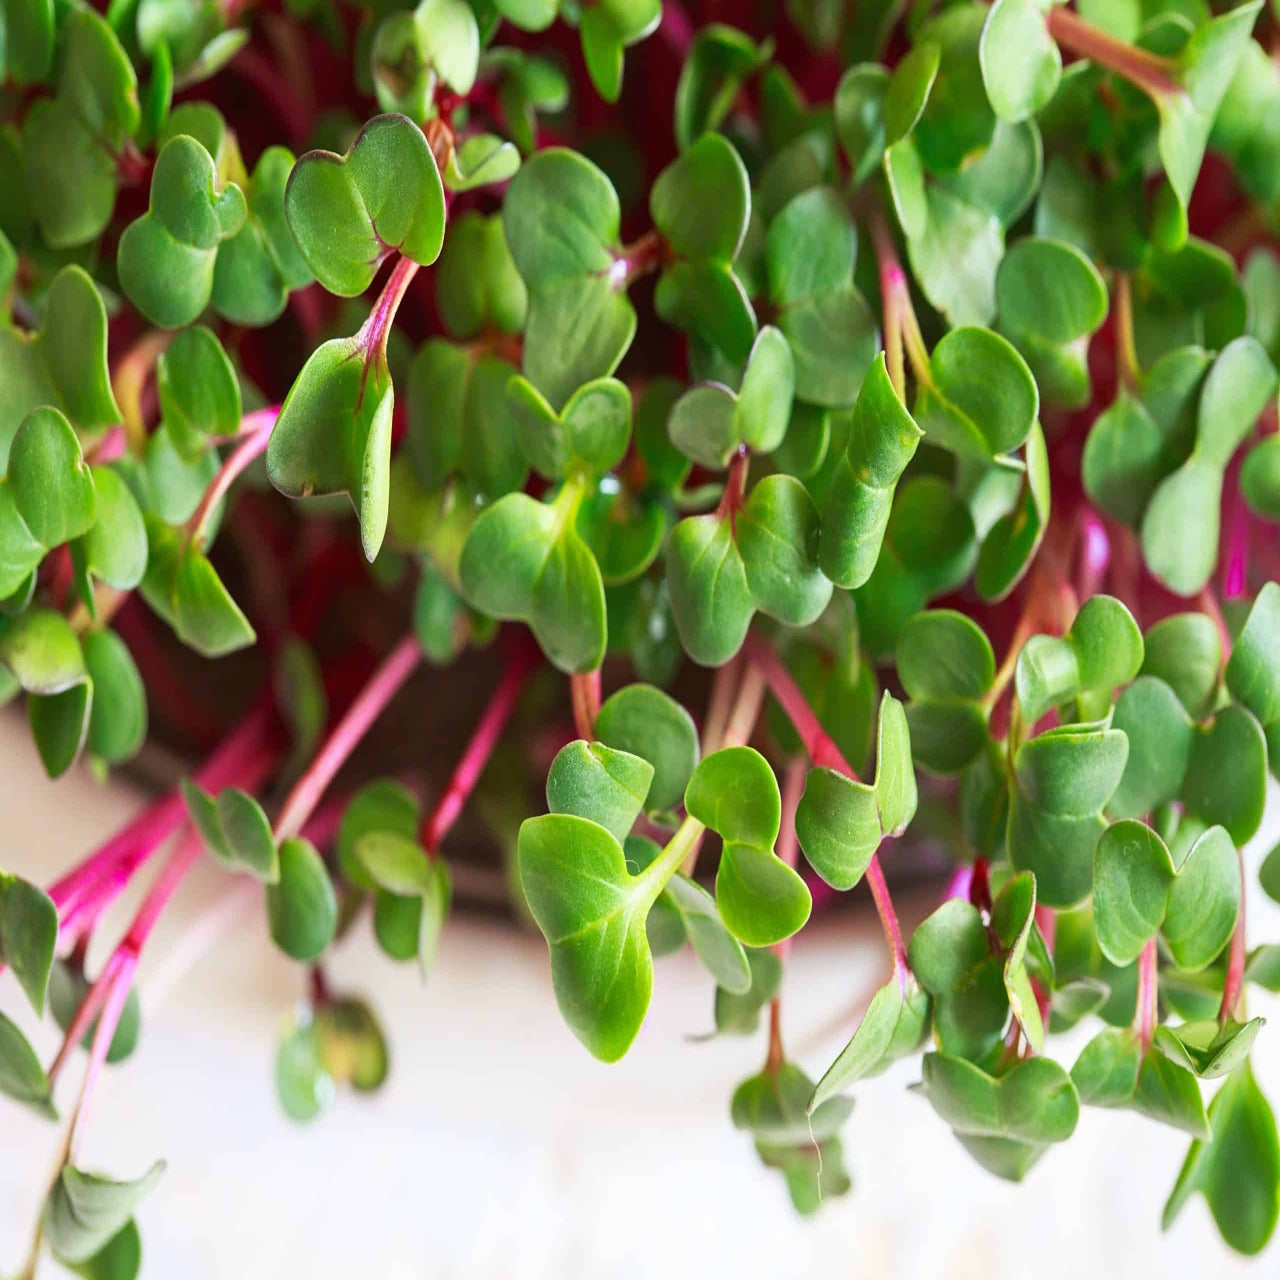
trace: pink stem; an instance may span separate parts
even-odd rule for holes
[[[594,736],[594,727],[601,703],[601,674],[598,667],[592,671],[585,673],[575,673],[570,675],[570,690],[576,731],[579,738],[590,741]]]
[[[1242,853],[1238,852],[1241,875],[1240,906],[1236,925],[1231,937],[1219,1016],[1220,1023],[1224,1024],[1235,1016],[1242,995],[1246,957],[1246,883]]]
[[[419,264],[404,256],[400,256],[380,294],[371,313],[356,337],[356,341],[363,347],[367,359],[375,353],[384,354],[390,331],[400,303],[409,285],[419,269]]]
[[[687,12],[677,0],[663,0],[661,17],[658,29],[658,36],[672,52],[682,60],[687,56],[694,37],[694,29]]]
[[[1103,522],[1093,511],[1085,509],[1080,518],[1080,555],[1077,575],[1076,590],[1079,599],[1087,599],[1098,592],[1110,562],[1110,541]]]
[[[835,743],[825,731],[799,688],[771,646],[756,636],[748,635],[744,648],[750,661],[758,668],[801,739],[807,753],[816,766],[831,768],[855,779],[857,775]],[[877,854],[872,856],[865,875],[893,956],[895,970],[904,986],[909,969],[901,929]]]
[[[416,636],[410,635],[402,640],[384,660],[346,712],[313,761],[296,783],[286,800],[275,825],[275,837],[281,841],[296,836],[314,811],[334,777],[376,720],[420,663],[422,655]]]
[[[531,646],[521,643],[508,658],[502,677],[465,748],[445,790],[421,825],[420,836],[423,846],[433,854],[458,817],[481,775],[517,702],[526,681],[534,666],[534,652]]]
[[[60,910],[87,891],[94,890],[120,872],[127,877],[184,823],[187,811],[180,789],[175,787],[157,802],[125,826],[89,857],[49,887],[48,892]],[[267,707],[258,707],[232,732],[193,776],[195,782],[207,791],[216,792],[233,783],[243,768],[245,757],[261,751],[269,741],[273,718]]]
[[[68,1162],[73,1162],[79,1135],[83,1132],[90,1103],[98,1077],[104,1064],[127,1000],[137,964],[136,954],[119,952],[120,959],[112,971],[104,1007],[91,1045],[90,1056],[73,1120],[68,1149]]]
[[[225,461],[209,486],[187,525],[190,540],[198,546],[203,546],[208,521],[217,504],[229,491],[235,481],[251,463],[265,451],[281,407],[273,406],[245,416],[235,447]]]
[[[1156,940],[1153,936],[1144,947],[1139,959],[1136,1018],[1139,1037],[1144,1051],[1151,1046],[1157,1021],[1157,989],[1158,985]]]

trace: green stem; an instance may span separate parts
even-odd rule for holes
[[[657,857],[637,878],[646,881],[651,892],[650,902],[655,901],[673,875],[679,870],[691,853],[695,853],[705,831],[704,824],[691,816],[687,816]]]
[[[1140,374],[1140,366],[1137,355],[1135,337],[1131,278],[1128,273],[1122,272],[1116,274],[1115,287],[1115,345],[1117,378],[1121,386],[1129,392],[1134,392],[1138,385]]]

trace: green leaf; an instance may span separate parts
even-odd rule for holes
[[[290,231],[285,214],[285,190],[295,162],[292,152],[281,146],[271,146],[262,152],[244,190],[249,212],[241,230],[221,244],[215,264],[211,300],[214,311],[234,323],[258,326],[269,324],[283,313],[290,291],[312,283],[313,276]]]
[[[141,748],[146,738],[148,719],[146,690],[140,672],[126,644],[113,630],[103,629],[88,632],[81,641],[86,671],[92,683],[93,693],[88,730],[87,745],[92,755],[110,764],[122,763],[134,757]]]
[[[1156,487],[1143,517],[1141,533],[1144,557],[1153,574],[1172,591],[1185,597],[1197,593],[1211,576],[1217,560],[1220,500],[1224,469],[1275,391],[1278,377],[1263,348],[1251,337],[1236,339],[1219,354],[1204,383],[1197,418],[1195,444],[1186,460]]]
[[[757,43],[744,33],[726,25],[712,23],[697,29],[682,68],[675,94],[674,113],[676,142],[682,151],[703,134],[717,129],[727,117],[744,82],[772,57],[772,41]]]
[[[33,538],[49,548],[83,535],[94,523],[96,512],[94,482],[74,430],[60,411],[45,406],[28,414],[13,439],[9,454],[7,480],[16,509]]]
[[[614,281],[614,267],[619,241],[620,213],[617,196],[607,177],[587,159],[567,149],[553,148],[540,151],[512,179],[503,207],[503,224],[511,254],[530,294],[530,307],[524,345],[524,373],[553,406],[559,406],[583,383],[612,373],[634,337],[636,318],[621,280]]]
[[[157,1161],[144,1175],[133,1181],[115,1181],[104,1176],[82,1171],[69,1164],[63,1166],[46,1203],[43,1216],[43,1230],[50,1247],[59,1258],[71,1263],[82,1263],[94,1256],[127,1224],[136,1208],[155,1186],[165,1169],[164,1161]]]
[[[1233,698],[1251,711],[1266,731],[1280,720],[1280,586],[1268,581],[1260,590],[1236,639],[1224,673],[1227,687]]]
[[[1061,78],[1062,62],[1057,46],[1048,31],[1042,6],[1034,0],[998,0],[989,13],[982,33],[979,50],[983,81],[993,110],[1000,119],[1015,123],[1037,114],[1054,96]]]
[[[759,482],[736,517],[735,531],[748,585],[758,609],[792,626],[808,626],[820,616],[831,598],[832,584],[816,565],[820,525],[819,512],[801,481],[787,475],[769,475]]]
[[[783,441],[791,411],[794,376],[790,347],[778,329],[766,326],[757,336],[750,353],[738,394],[716,383],[695,385],[672,406],[667,426],[672,442],[689,458],[708,467],[722,469],[743,445],[758,453],[770,453]]]
[[[83,970],[66,961],[57,961],[50,974],[48,995],[49,1007],[57,1024],[64,1032],[69,1029],[90,989],[90,983]],[[106,1055],[106,1064],[113,1065],[128,1059],[136,1049],[141,1031],[141,1009],[136,984],[130,988]],[[82,1036],[80,1047],[89,1052],[99,1022],[96,1017]]]
[[[0,1012],[0,1093],[31,1107],[45,1118],[56,1119],[57,1113],[52,1103],[50,1083],[40,1060],[18,1027],[4,1014]]]
[[[1201,1078],[1218,1078],[1229,1075],[1246,1061],[1253,1043],[1266,1020],[1255,1018],[1244,1024],[1231,1020],[1221,1024],[1216,1019],[1186,1023],[1176,1026],[1164,1025],[1155,1029],[1153,1044],[1176,1064],[1192,1071]]]
[[[547,939],[551,957],[553,986],[563,1018],[591,1053],[604,1061],[616,1061],[627,1052],[646,1014],[652,990],[652,962],[644,920],[685,852],[678,843],[671,845],[637,875],[630,875],[622,847],[611,833],[594,822],[573,815],[551,814],[525,820],[520,829],[517,854],[520,882],[534,920]]]
[[[321,856],[307,840],[295,837],[283,841],[279,847],[279,880],[266,888],[267,913],[272,939],[280,949],[295,960],[310,961],[319,956],[333,939],[337,925],[338,908],[333,886]]]
[[[617,691],[604,701],[596,718],[595,732],[601,742],[619,752],[625,752],[649,761],[654,773],[643,803],[647,813],[667,811],[679,804],[699,759],[699,742],[695,724],[685,708],[663,691],[647,684],[631,684]]]
[[[988,602],[1000,601],[1009,594],[1025,574],[1044,536],[1050,513],[1050,473],[1047,449],[1042,431],[1036,423],[1024,449],[1026,472],[1022,493],[1014,510],[1000,517],[991,528],[983,541],[974,573],[974,582],[980,596]]]
[[[1086,898],[1092,886],[1094,849],[1107,824],[1101,813],[1118,785],[1127,761],[1127,741],[1123,733],[1104,729],[1080,729],[1070,726],[1045,733],[1021,745],[1013,760],[1007,842],[1009,859],[1015,869],[1035,872],[1038,896],[1045,905],[1062,908],[1072,906]]]
[[[1142,674],[1156,677],[1168,684],[1191,716],[1198,718],[1209,712],[1217,688],[1221,663],[1221,645],[1217,629],[1210,618],[1198,612],[1171,615],[1152,626],[1146,634]]]
[[[17,876],[0,872],[0,964],[11,969],[37,1014],[42,1014],[58,932],[58,914],[53,902],[43,890]]]
[[[140,110],[136,77],[131,61],[108,22],[90,9],[74,8],[59,22],[56,96],[35,101],[22,122],[26,178],[33,214],[48,245],[63,250],[95,240],[111,220],[119,178],[115,158],[140,126]]]
[[[1175,871],[1168,849],[1157,834],[1140,821],[1122,820],[1109,827],[1099,839],[1094,857],[1093,908],[1099,945],[1106,958],[1116,965],[1127,965],[1136,960],[1149,940],[1155,937],[1164,921]]]
[[[752,987],[752,971],[742,946],[726,927],[718,913],[716,900],[696,882],[678,873],[669,880],[663,897],[672,903],[679,915],[686,935],[703,965],[716,981],[718,990],[737,996],[744,996]]]
[[[360,788],[346,805],[335,842],[336,862],[344,877],[359,889],[372,890],[377,886],[357,852],[360,843],[371,833],[396,836],[407,841],[416,840],[419,824],[419,806],[415,797],[405,786],[391,779],[378,779]]]
[[[131,590],[140,584],[145,573],[148,557],[148,541],[145,521],[137,500],[118,471],[110,466],[99,465],[91,468],[95,499],[96,517],[94,524],[83,537],[71,544],[71,553],[78,574],[98,579],[121,591]],[[92,612],[97,608],[91,598],[87,602]]]
[[[183,133],[170,139],[161,151],[153,171],[148,211],[128,226],[121,237],[116,263],[121,285],[132,302],[151,322],[166,328],[179,328],[193,322],[210,302],[218,247],[243,227],[248,209],[242,191],[233,184],[222,185],[213,160],[202,144]]]
[[[915,1052],[920,1047],[928,1033],[930,1005],[928,996],[909,978],[906,987],[895,976],[874,994],[853,1036],[818,1082],[808,1106],[811,1112],[860,1081],[883,1073],[897,1060]]]
[[[1033,1051],[1043,1050],[1045,1031],[1039,1006],[1027,969],[1027,953],[1034,940],[1043,953],[1043,944],[1035,930],[1036,886],[1034,876],[1024,872],[1009,879],[995,899],[991,911],[991,928],[1004,953],[1003,981],[1011,1010]]]
[[[589,819],[604,827],[620,842],[624,841],[644,806],[654,775],[653,765],[645,758],[595,742],[588,743],[580,739],[565,745],[552,761],[546,784],[548,809],[552,813],[570,814]]]
[[[666,554],[667,574],[673,614],[683,647],[693,660],[703,666],[719,667],[740,649],[756,606],[729,518],[715,514],[685,518],[676,525],[668,540]]]
[[[1110,706],[1113,688],[1128,682],[1139,672],[1143,658],[1143,641],[1137,625],[1125,604],[1111,596],[1097,595],[1083,603],[1069,631],[1061,638],[1044,635],[1031,636],[1018,654],[1014,682],[1026,722],[1035,723],[1049,710],[1075,700],[1083,719],[1094,719],[1100,711]]]
[[[243,613],[227,591],[207,557],[187,538],[184,530],[174,528],[149,515],[146,522],[150,550],[146,573],[140,585],[141,593],[151,608],[167,622],[182,641],[207,657],[221,656],[254,643],[255,634]]]
[[[1174,63],[1173,77],[1178,87],[1152,94],[1160,117],[1158,143],[1160,156],[1170,184],[1182,208],[1188,207],[1214,118],[1249,41],[1251,29],[1262,5],[1261,0],[1250,1],[1195,28]]]
[[[0,660],[10,671],[22,689],[32,694],[49,695],[60,693],[83,682],[85,677],[83,658],[79,640],[65,618],[52,610],[32,609],[0,626]]]
[[[1201,969],[1213,961],[1227,943],[1235,926],[1241,898],[1241,880],[1239,860],[1231,837],[1222,827],[1212,827],[1196,840],[1179,869],[1169,895],[1168,909],[1162,931],[1170,953],[1179,967],[1189,970]]]
[[[563,480],[585,472],[598,477],[618,465],[626,451],[631,435],[631,396],[624,384],[612,378],[596,379],[575,390],[558,414],[532,384],[518,376],[508,382],[507,397],[521,449],[531,466],[548,480]]]
[[[1163,1212],[1162,1225],[1167,1229],[1195,1191],[1204,1195],[1223,1239],[1238,1252],[1252,1255],[1261,1252],[1273,1234],[1280,1211],[1280,1149],[1274,1116],[1246,1061],[1222,1086],[1208,1109],[1212,1138],[1193,1142]]]
[[[286,397],[273,430],[266,454],[268,474],[273,485],[288,497],[303,497],[347,493],[357,514],[365,557],[372,562],[383,543],[388,515],[392,416],[394,392],[383,349],[370,350],[363,330],[352,337],[324,342],[310,355]]]
[[[500,215],[487,217],[470,210],[451,221],[445,245],[435,269],[436,300],[441,319],[451,336],[461,339],[472,339],[489,324],[502,333],[519,332],[527,315],[528,295],[508,248]]]
[[[750,987],[744,992],[739,994],[717,986],[714,1004],[716,1034],[750,1034],[758,1028],[761,1012],[771,1001],[780,989],[783,972],[782,963],[771,950],[749,949],[745,953],[750,972]]]
[[[807,861],[827,883],[842,891],[851,888],[860,881],[884,837],[900,835],[916,812],[917,792],[912,765],[910,736],[902,704],[886,691],[881,701],[878,721],[875,784],[869,785],[830,768],[811,768],[796,814],[796,833]]]
[[[279,882],[280,864],[270,823],[257,801],[245,792],[235,788],[227,788],[214,798],[190,780],[184,779],[181,785],[188,811],[209,852],[229,870],[246,871],[268,884]]]
[[[727,841],[748,844],[770,849],[777,838],[781,821],[781,798],[773,771],[763,757],[751,747],[737,746],[717,751],[703,759],[694,771],[687,785],[684,798],[688,813]]]
[[[1207,1136],[1209,1130],[1198,1083],[1191,1072],[1156,1049],[1143,1049],[1132,1029],[1115,1027],[1104,1030],[1085,1046],[1071,1072],[1082,1102],[1094,1106],[1130,1109],[1199,1137]]]
[[[36,3],[22,3],[5,6],[5,39],[2,57],[5,74],[21,85],[45,80],[52,67],[56,33],[53,0],[36,0]]]
[[[142,1251],[140,1233],[135,1221],[131,1218],[98,1252],[84,1262],[73,1267],[76,1273],[88,1280],[135,1280],[140,1271]]]
[[[930,359],[930,381],[921,386],[913,415],[931,442],[963,456],[987,459],[1015,450],[1027,440],[1037,419],[1039,400],[1036,383],[1022,358],[1006,340],[989,330],[964,326],[949,332],[935,347]]]
[[[922,433],[894,391],[887,372],[884,353],[879,354],[864,380],[857,397],[847,444],[834,472],[822,510],[819,562],[825,574],[838,585],[850,588],[860,587],[870,578],[879,557],[898,481],[914,454]]]
[[[682,258],[732,264],[744,237],[750,210],[750,185],[746,169],[733,145],[721,134],[707,132],[658,175],[651,188],[649,206],[654,225],[661,232],[671,251]]]
[[[290,176],[283,201],[290,230],[310,270],[328,291],[347,298],[357,296],[369,286],[386,255],[393,250],[422,265],[430,265],[438,258],[444,241],[445,205],[443,185],[433,155],[420,128],[403,115],[381,115],[367,122],[343,157],[327,151],[312,151],[299,158]]]
[[[1079,1100],[1071,1078],[1059,1064],[1041,1056],[1023,1060],[1001,1077],[992,1077],[970,1062],[944,1054],[928,1052],[923,1059],[921,1089],[937,1112],[959,1136],[1008,1139],[1041,1147],[1068,1139],[1074,1131],[1079,1117]]]
[[[107,356],[107,317],[102,299],[90,276],[76,265],[62,267],[48,288],[41,327],[30,336],[6,325],[0,327],[0,378],[7,390],[0,404],[0,466],[6,467],[11,443],[24,418],[39,405],[57,407],[83,432],[95,432],[120,421],[121,414],[112,393]]]
[[[484,511],[476,520],[465,542],[459,567],[462,592],[472,606],[491,617],[526,621],[553,664],[566,672],[595,670],[603,657],[607,636],[603,585],[596,562],[577,531],[574,517],[582,496],[582,488],[573,481],[562,488],[549,506],[521,494],[509,494]]]
[[[985,633],[965,615],[948,610],[932,610],[915,615],[904,628],[898,640],[897,659],[899,678],[911,700],[906,709],[913,756],[922,767],[943,774],[959,773],[975,759],[988,741],[987,712],[982,702],[994,683],[995,657]]]
[[[180,332],[156,361],[156,383],[163,419],[175,445],[184,457],[196,458],[207,448],[208,437],[231,437],[239,430],[242,408],[239,385],[231,361],[212,331],[198,324]]]
[[[416,840],[391,830],[373,830],[364,834],[355,842],[354,854],[369,880],[379,888],[403,897],[424,895],[431,889],[432,873],[429,856]]]
[[[331,1102],[335,1092],[335,1082],[322,1062],[319,1053],[319,1038],[314,1021],[309,1016],[289,1028],[277,1046],[274,1076],[277,1096],[286,1115],[293,1120],[306,1123],[318,1116]]]
[[[1267,757],[1266,739],[1255,717],[1241,705],[1228,705],[1194,735],[1181,796],[1186,810],[1208,825],[1220,824],[1225,827],[1235,845],[1242,846],[1259,830],[1265,805]]]

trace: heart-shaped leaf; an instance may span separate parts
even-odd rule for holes
[[[900,835],[916,812],[917,792],[911,761],[910,735],[903,706],[887,690],[881,701],[878,722],[875,783],[871,786],[830,768],[811,768],[796,814],[796,831],[804,855],[823,880],[838,890],[848,890],[860,881],[884,837]]]
[[[552,662],[564,671],[590,671],[600,664],[607,638],[603,585],[597,564],[576,529],[575,518],[583,493],[580,483],[567,483],[550,504],[539,503],[523,494],[509,494],[479,515],[466,539],[460,564],[460,577],[463,593],[473,606],[492,617],[525,620]]]
[[[1189,1022],[1176,1026],[1165,1025],[1156,1029],[1153,1043],[1175,1063],[1193,1072],[1201,1078],[1213,1079],[1229,1075],[1246,1061],[1255,1039],[1265,1022],[1263,1018],[1255,1018],[1244,1024],[1231,1020],[1221,1024],[1216,1020]]]
[[[1129,1108],[1198,1137],[1207,1137],[1209,1130],[1199,1086],[1193,1073],[1158,1050],[1151,1048],[1144,1050],[1136,1034],[1130,1028],[1107,1028],[1085,1046],[1072,1069],[1072,1077],[1082,1102],[1092,1106]]]
[[[653,775],[643,802],[646,812],[669,811],[680,802],[699,758],[699,742],[696,727],[687,710],[669,695],[651,685],[633,684],[620,689],[603,702],[596,719],[595,731],[600,741],[610,748],[646,759],[653,768]]]
[[[593,1055],[605,1061],[617,1061],[630,1047],[646,1014],[652,990],[652,961],[644,919],[685,854],[685,846],[675,840],[636,876],[631,874],[621,845],[608,830],[587,819],[564,813],[528,819],[521,825],[517,853],[520,881],[533,918],[548,941],[556,998],[565,1021]]]
[[[156,362],[156,383],[162,416],[173,442],[185,458],[196,458],[206,449],[208,437],[231,437],[238,431],[242,412],[240,389],[233,366],[220,342],[208,328],[198,325],[181,331]]]
[[[631,395],[624,384],[612,378],[597,379],[577,389],[558,413],[529,381],[517,376],[508,383],[507,396],[521,449],[530,465],[548,480],[561,480],[584,473],[600,476],[621,462],[629,443],[631,431]]]
[[[728,747],[705,758],[694,771],[684,794],[687,813],[720,835],[724,843],[716,881],[716,902],[722,918],[734,936],[749,946],[769,946],[798,931],[809,917],[812,898],[802,879],[772,851],[781,822],[781,802],[776,780],[766,761],[752,747]]]
[[[372,890],[377,887],[356,850],[369,834],[398,837],[411,843],[417,839],[420,815],[418,801],[404,785],[391,779],[376,779],[358,790],[345,807],[335,843],[336,863],[345,879],[360,889]]]
[[[562,748],[550,765],[546,785],[548,809],[552,813],[572,814],[592,820],[611,832],[620,843],[625,840],[641,811],[654,776],[653,766],[646,759],[596,742],[588,743],[579,739]]]
[[[689,655],[698,664],[717,668],[738,652],[745,638],[755,607],[742,559],[729,518],[713,514],[681,519],[668,539],[666,554],[667,575],[673,613],[682,644]]]
[[[192,781],[184,779],[182,783],[183,794],[189,813],[207,848],[225,866],[232,871],[246,871],[265,883],[274,884],[280,880],[280,859],[270,823],[258,802],[246,792],[234,787],[223,790],[214,798]]]
[[[180,328],[194,321],[209,303],[212,293],[214,272],[219,245],[241,230],[248,210],[242,190],[234,184],[222,185],[213,160],[201,143],[183,133],[168,140],[158,156],[152,178],[148,212],[128,226],[121,237],[116,263],[122,287],[133,303],[155,324],[168,328]]]
[[[1068,727],[1048,732],[1023,744],[1014,756],[1007,835],[1008,856],[1014,869],[1034,871],[1039,899],[1048,906],[1069,907],[1085,899],[1092,886],[1094,849],[1107,824],[1101,813],[1121,781],[1129,748],[1124,734],[1105,729]]]
[[[683,259],[732,264],[745,236],[750,209],[750,186],[746,168],[732,144],[720,133],[705,133],[660,173],[651,187],[649,205],[654,225],[662,234],[672,253]]]
[[[1019,652],[1014,682],[1026,721],[1033,724],[1050,709],[1076,700],[1081,718],[1089,721],[1110,705],[1113,688],[1130,681],[1140,670],[1143,658],[1143,640],[1136,623],[1123,603],[1111,596],[1097,595],[1084,602],[1068,632],[1062,638],[1040,635],[1031,637]]]
[[[444,189],[434,156],[420,128],[404,116],[391,114],[375,117],[364,126],[344,156],[317,150],[300,157],[290,176],[284,198],[285,216],[308,268],[328,291],[344,297],[356,297],[369,286],[384,258],[393,251],[425,266],[438,258],[444,241],[445,213]]]

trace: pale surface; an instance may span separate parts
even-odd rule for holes
[[[270,1066],[278,1021],[301,992],[301,972],[270,950],[258,894],[238,892],[229,878],[203,865],[176,900],[143,966],[144,1030],[138,1054],[103,1079],[84,1153],[86,1164],[131,1177],[163,1154],[170,1168],[142,1212],[146,1280],[352,1280],[638,1280],[642,1278],[810,1276],[829,1266],[832,1276],[1007,1279],[1275,1275],[1280,1244],[1250,1266],[1219,1244],[1202,1200],[1193,1201],[1169,1236],[1158,1234],[1159,1213],[1187,1143],[1173,1132],[1124,1113],[1087,1112],[1073,1141],[1047,1157],[1020,1189],[982,1174],[922,1101],[905,1090],[915,1065],[862,1087],[845,1139],[856,1190],[805,1222],[792,1214],[779,1176],[763,1171],[726,1114],[733,1084],[759,1068],[762,1040],[685,1041],[710,1023],[708,984],[687,955],[660,962],[653,1013],[630,1057],[612,1069],[591,1061],[557,1019],[541,943],[497,926],[451,922],[431,985],[381,958],[363,925],[331,966],[337,986],[373,993],[393,1039],[392,1080],[376,1100],[344,1098],[311,1128],[292,1126],[274,1105]],[[51,785],[42,776],[20,719],[0,717],[0,865],[43,881],[88,849],[138,805],[136,795],[95,785],[85,772]],[[832,1058],[842,1038],[822,1025],[873,982],[884,952],[873,936],[839,925],[800,942],[788,976],[785,1029],[793,1052],[812,1073]],[[55,1129],[0,1100],[0,1273],[18,1265],[55,1148]],[[1280,1018],[1261,1034],[1254,1061],[1263,1090],[1280,1102]],[[221,914],[221,932],[198,957],[177,936],[200,908]],[[1280,938],[1278,912],[1253,892],[1250,936]],[[13,1014],[21,1001],[11,977],[0,978],[0,1001]],[[1254,1012],[1276,1009],[1253,996]],[[57,1042],[48,1026],[39,1046]]]

